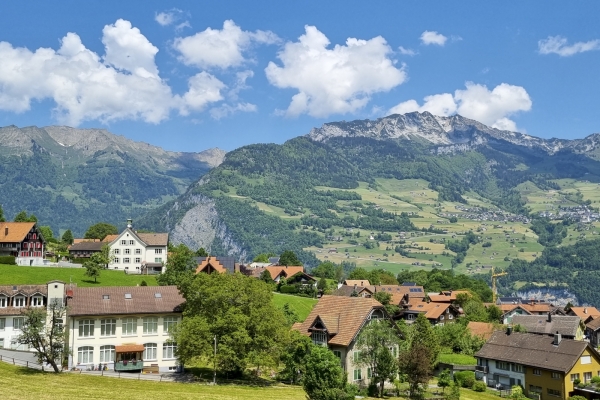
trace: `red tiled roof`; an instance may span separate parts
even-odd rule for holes
[[[0,222],[0,243],[13,243],[22,242],[30,231],[35,226],[35,222]]]
[[[143,352],[144,350],[144,345],[142,344],[131,344],[127,345],[119,345],[115,346],[115,353],[119,353],[138,352]]]
[[[593,317],[600,316],[600,311],[594,307],[589,307],[585,306],[587,307],[571,307],[570,312],[583,319],[583,320],[587,320],[591,315]]]
[[[491,336],[495,329],[493,324],[490,323],[470,321],[467,326],[467,327],[473,336],[477,336],[481,337],[485,340],[488,340]]]
[[[409,306],[408,311],[416,311],[422,313],[424,313],[426,318],[431,319],[435,319],[439,318],[443,314],[444,314],[449,307],[452,305],[448,303],[424,302],[418,302]]]

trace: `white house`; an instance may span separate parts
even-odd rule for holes
[[[169,331],[181,321],[182,315],[180,306],[184,301],[176,286],[140,286],[138,287],[98,287],[73,289],[72,296],[67,297],[68,313],[69,346],[73,353],[69,358],[69,368],[88,369],[102,367],[121,372],[164,372],[177,370],[176,345],[171,339]]]
[[[22,312],[29,307],[46,307],[49,302],[56,301],[63,302],[65,291],[65,283],[60,281],[51,281],[44,285],[14,285],[0,286],[0,348],[7,348],[18,350],[30,350],[27,346],[19,343],[17,339],[20,334],[25,319]]]
[[[167,260],[168,233],[139,233],[132,229],[132,220],[129,218],[126,229],[109,242],[110,251],[113,259],[109,267],[111,269],[123,270],[129,273],[156,274],[164,272],[164,266]]]

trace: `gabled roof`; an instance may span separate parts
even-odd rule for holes
[[[98,241],[82,241],[72,245],[69,247],[69,251],[101,251],[103,246],[107,244],[106,243]]]
[[[503,315],[504,315],[518,308],[522,309],[524,312],[530,315],[531,314],[528,310],[524,308],[522,304],[501,304],[499,305],[495,305],[502,311]]]
[[[148,246],[167,246],[169,234],[167,233],[136,233],[139,238]]]
[[[107,235],[102,241],[102,242],[106,242],[110,243],[112,242],[120,236],[119,234],[110,234],[112,235]]]
[[[5,296],[10,298],[17,295],[29,297],[36,294],[40,294],[47,297],[47,285],[2,285],[0,288],[0,296]],[[9,307],[0,308],[0,315],[20,315],[24,308],[20,307],[7,306]]]
[[[423,302],[422,302],[416,302],[418,303],[411,304],[407,310],[413,312],[424,313],[426,318],[431,319],[436,319],[446,312],[447,309],[451,307],[454,308],[450,303]]]
[[[210,265],[213,268],[220,273],[226,272],[233,273],[235,272],[235,257],[220,257],[211,256],[207,257],[194,257],[198,265],[196,272],[197,273],[202,271]]]
[[[586,320],[591,316],[593,317],[600,316],[600,311],[594,307],[584,306],[586,307],[571,307],[569,313],[572,313],[581,318],[585,321]]]
[[[419,303],[425,296],[425,294],[423,286],[411,285],[374,285],[367,288],[373,293],[383,292],[388,293],[392,296],[390,304],[399,305],[402,299],[408,294],[409,299],[417,299]]]
[[[523,365],[566,373],[571,370],[589,344],[585,342],[568,339],[562,339],[558,345],[553,344],[554,338],[552,337],[528,333],[513,332],[509,334],[504,331],[496,331],[475,356],[482,358],[518,363]],[[597,358],[595,353],[590,347],[590,353]]]
[[[586,328],[587,328],[593,331],[600,329],[600,316],[596,317],[590,321],[586,324]]]
[[[488,340],[491,336],[495,329],[494,324],[490,323],[470,321],[467,326],[468,330],[470,331],[472,336],[478,336],[484,339],[484,340]]]
[[[547,303],[533,303],[535,304],[528,303],[527,303],[520,304],[521,307],[531,313],[546,313],[554,311],[554,307],[551,304]]]
[[[517,324],[525,328],[528,333],[535,333],[539,334],[552,335],[558,332],[562,335],[575,337],[578,329],[581,323],[581,318],[574,316],[551,316],[551,320],[549,322],[547,316],[537,315],[516,315],[512,317],[512,324],[516,325]]]
[[[348,346],[357,335],[371,313],[375,309],[383,309],[383,307],[379,302],[372,298],[335,296],[323,295],[320,299],[304,322],[300,324],[295,324],[293,328],[306,335],[310,335],[310,329],[315,324],[318,318],[324,324],[330,336],[329,344],[333,345]]]
[[[255,268],[251,276],[258,277],[266,270],[268,270],[270,274],[272,279],[276,280],[278,276],[279,277],[287,278],[297,274],[298,273],[304,273],[304,266],[268,266],[266,267]]]
[[[173,313],[181,312],[180,306],[185,300],[179,292],[176,286],[136,286],[132,287],[98,287],[74,288],[72,297],[68,302],[70,316],[102,315],[142,314]],[[108,296],[107,300],[103,296]]]
[[[13,243],[22,242],[26,237],[26,236],[36,224],[35,222],[0,222],[0,243]]]
[[[470,295],[470,292],[465,290],[458,290],[454,291],[450,290],[451,291],[443,291],[437,294],[433,293],[428,294],[428,296],[432,302],[451,302],[456,301],[456,299],[457,295],[461,294],[465,294]]]
[[[370,286],[371,284],[369,280],[346,280],[342,283],[345,285],[350,286],[358,286],[363,287]]]
[[[368,288],[357,286],[356,287],[352,286],[343,285],[339,287],[339,288],[332,292],[332,295],[337,296],[343,296],[350,297],[354,291],[360,296],[362,296],[362,292],[366,290],[368,291],[369,295],[373,294],[367,289]]]

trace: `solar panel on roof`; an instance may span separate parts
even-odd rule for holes
[[[155,293],[154,297],[157,298],[162,298],[162,297],[161,293]]]
[[[131,293],[125,293],[125,299],[131,299],[132,297]]]

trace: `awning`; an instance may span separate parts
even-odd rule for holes
[[[144,345],[133,344],[131,345],[125,345],[115,346],[115,353],[120,353],[139,352],[143,352],[144,350]]]

